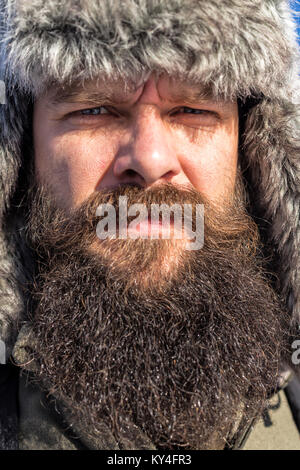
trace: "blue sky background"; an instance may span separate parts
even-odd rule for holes
[[[293,1],[295,0],[291,1],[291,4],[294,10],[297,10],[295,11],[299,12],[299,17],[300,15],[300,1]],[[298,34],[298,43],[300,44],[300,17],[296,18],[298,26],[298,30],[297,28]]]

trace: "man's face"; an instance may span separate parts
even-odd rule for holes
[[[249,422],[264,404],[264,397],[275,384],[282,333],[281,326],[284,317],[273,291],[268,284],[256,256],[258,241],[256,224],[246,212],[241,174],[237,173],[238,143],[238,112],[236,103],[213,100],[206,91],[162,77],[157,81],[152,75],[145,84],[131,89],[119,83],[89,83],[84,89],[52,90],[36,101],[34,112],[34,142],[37,191],[29,191],[28,237],[38,262],[29,309],[34,333],[34,355],[38,362],[41,381],[47,383],[48,390],[69,406],[76,422],[82,422],[91,433],[104,422],[113,432],[121,447],[124,424],[133,423],[159,448],[223,448],[230,430],[236,423],[237,410],[245,408]],[[154,203],[205,205],[204,228],[204,246],[199,250],[188,252],[178,240],[105,239],[95,255],[90,249],[96,238],[94,221],[99,203],[111,202],[116,208],[118,195],[127,195],[129,204],[142,203],[148,207]]]
[[[236,102],[215,101],[205,90],[162,76],[158,79],[151,76],[143,85],[131,88],[119,82],[109,83],[102,81],[88,83],[85,87],[69,89],[65,92],[52,90],[36,101],[34,109],[34,132],[35,164],[37,179],[51,186],[59,205],[68,210],[79,206],[92,194],[106,188],[114,188],[122,184],[136,184],[144,188],[167,182],[196,189],[209,199],[222,202],[234,190],[238,153],[238,111]]]

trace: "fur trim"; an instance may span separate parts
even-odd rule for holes
[[[299,215],[300,166],[299,153],[299,56],[297,51],[295,27],[287,0],[122,0],[64,0],[0,0],[1,72],[7,88],[7,104],[0,109],[0,218],[4,227],[0,249],[1,268],[0,283],[0,320],[8,331],[22,315],[22,292],[15,280],[24,279],[24,260],[20,260],[20,246],[16,247],[12,234],[11,197],[16,193],[19,170],[24,163],[24,135],[29,132],[28,109],[30,98],[38,96],[50,83],[60,86],[101,76],[116,80],[120,77],[135,83],[147,76],[150,71],[164,72],[190,81],[195,84],[209,84],[216,96],[228,98],[238,97],[242,102],[254,96],[258,99],[247,115],[241,142],[243,166],[248,168],[248,190],[254,216],[260,217],[267,226],[267,243],[276,255],[278,266],[278,292],[285,297],[293,322],[300,322],[300,299],[299,250],[300,238]],[[8,295],[10,287],[15,292]]]
[[[185,78],[197,83],[211,83],[216,93],[231,96],[259,93],[276,97],[281,87],[289,87],[295,46],[291,32],[291,26],[284,1],[258,0],[166,0],[128,0],[120,2],[113,0],[67,0],[63,2],[51,0],[46,3],[42,0],[8,0],[7,5],[7,72],[4,80],[13,90],[16,82],[23,89],[37,94],[52,81],[61,84],[75,80],[91,79],[101,75],[111,78],[121,77],[135,82],[150,71],[154,70]]]

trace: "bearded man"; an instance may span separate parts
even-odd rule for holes
[[[241,449],[256,421],[261,449],[274,445],[274,433],[264,433],[259,417],[268,418],[269,399],[284,396],[284,419],[274,428],[283,448],[300,448],[297,428],[287,404],[287,398],[296,417],[297,360],[291,361],[299,319],[299,159],[297,133],[297,50],[294,25],[287,1],[153,0],[70,0],[66,1],[2,0],[2,75],[6,88],[6,103],[1,110],[1,245],[0,336],[6,347],[6,365],[2,367],[1,448],[38,449]],[[178,218],[154,218],[152,207],[183,209]],[[136,210],[144,215],[131,222]],[[280,391],[290,379],[286,394]]]

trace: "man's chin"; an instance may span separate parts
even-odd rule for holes
[[[109,239],[105,240],[95,240],[88,249],[89,257],[94,259],[94,263],[105,267],[111,282],[119,282],[123,284],[125,289],[134,289],[135,293],[160,292],[167,290],[171,282],[178,281],[182,278],[183,274],[188,272],[188,266],[191,262],[192,258],[192,254],[186,248],[186,239],[163,240],[133,239],[122,240]]]

